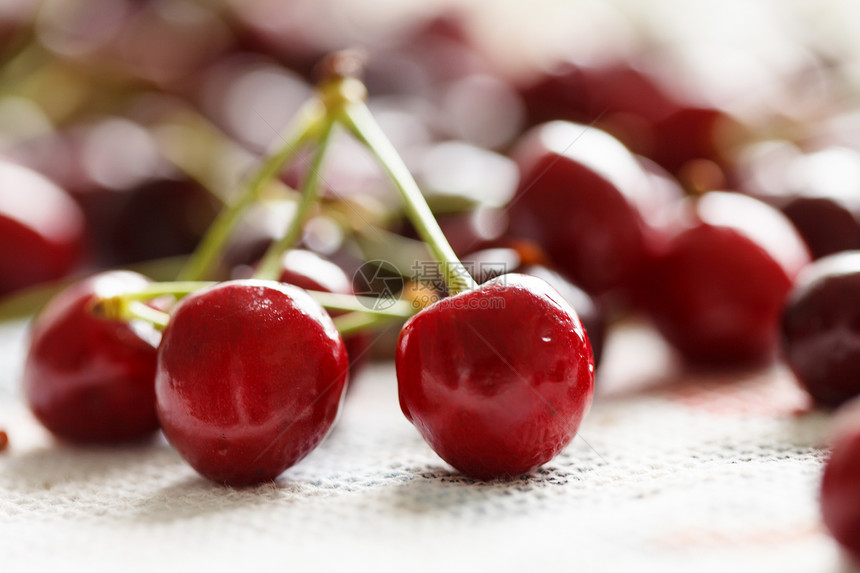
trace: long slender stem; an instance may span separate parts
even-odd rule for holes
[[[386,325],[398,319],[403,320],[403,317],[391,315],[374,315],[361,312],[353,312],[348,314],[336,317],[333,321],[337,329],[342,336],[347,336],[351,334]]]
[[[142,290],[123,294],[113,298],[121,298],[126,301],[145,301],[164,296],[175,296],[180,298],[203,288],[217,284],[211,281],[179,281],[177,282],[160,282],[152,283]]]
[[[210,281],[184,281],[180,282],[169,282],[153,283],[141,290],[103,298],[96,303],[96,312],[109,318],[122,320],[126,318],[130,309],[136,309],[141,312],[148,312],[140,308],[141,303],[164,296],[173,296],[180,298],[204,288],[218,284]],[[326,309],[390,318],[408,318],[416,313],[414,306],[406,300],[396,301],[386,308],[377,308],[380,300],[376,298],[320,291],[307,290],[306,292],[319,304]],[[151,309],[145,305],[142,305],[146,309]]]
[[[161,330],[165,328],[169,321],[169,314],[148,306],[139,300],[121,295],[98,300],[91,312],[106,319],[127,322],[137,319],[149,322]]]
[[[139,301],[132,301],[124,308],[123,317],[120,318],[127,320],[134,319],[144,320],[151,323],[159,330],[163,330],[167,325],[169,321],[169,314],[150,307]]]
[[[366,145],[377,158],[388,173],[403,198],[407,214],[421,237],[427,244],[437,262],[442,266],[447,285],[452,294],[474,289],[477,285],[464,266],[459,260],[440,228],[418,186],[405,164],[377,123],[363,101],[353,101],[342,107],[339,119],[353,134],[356,138]]]
[[[317,202],[320,172],[334,124],[333,118],[328,114],[322,125],[318,139],[318,146],[301,189],[301,196],[290,224],[283,236],[269,247],[254,274],[254,278],[268,280],[277,280],[281,273],[281,266],[280,259],[283,253],[294,246],[301,237],[302,230],[310,210]]]
[[[409,318],[416,313],[416,309],[409,301],[403,300],[394,301],[391,305],[384,309],[376,308],[380,302],[379,298],[349,295],[316,291],[307,291],[315,301],[325,308],[331,310],[352,312],[377,316]]]
[[[317,137],[320,123],[326,115],[325,105],[318,99],[312,99],[300,112],[296,123],[290,128],[288,136],[279,150],[271,155],[248,182],[242,191],[228,207],[224,209],[209,229],[195,252],[190,258],[179,277],[180,280],[198,280],[207,276],[222,250],[224,245],[246,209],[258,199],[265,186],[279,171],[289,159],[293,157],[302,145]]]

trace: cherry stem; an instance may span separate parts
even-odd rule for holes
[[[402,319],[406,317],[400,317],[393,315],[375,315],[362,312],[351,312],[351,313],[336,317],[333,321],[341,336],[347,336],[352,334],[387,325],[399,318]]]
[[[134,320],[143,320],[152,324],[159,330],[163,330],[169,322],[169,314],[148,306],[136,298],[131,298],[124,295],[119,295],[98,300],[93,308],[94,313],[106,319],[127,322]]]
[[[334,124],[331,114],[327,113],[326,118],[323,123],[318,140],[318,146],[301,189],[301,195],[294,214],[288,228],[282,237],[270,246],[263,257],[254,275],[254,279],[269,280],[278,280],[282,272],[281,263],[281,258],[284,252],[293,247],[301,237],[303,228],[311,209],[317,203],[320,173]]]
[[[404,201],[406,213],[422,239],[428,246],[438,264],[442,265],[447,287],[450,293],[455,294],[476,288],[477,284],[457,257],[441,229],[418,186],[405,164],[387,137],[377,123],[363,101],[354,101],[343,106],[338,119],[375,155],[383,167],[388,173]]]
[[[128,321],[134,319],[146,320],[162,330],[168,324],[168,314],[148,306],[143,302],[165,296],[172,296],[178,299],[204,288],[219,284],[211,281],[154,282],[141,290],[103,298],[96,302],[93,312],[110,320]],[[384,309],[378,308],[380,302],[378,298],[326,292],[305,290],[321,306],[329,310],[350,312],[348,316],[355,315],[350,321],[357,321],[357,315],[363,315],[370,326],[380,320],[384,322],[393,319],[408,319],[417,312],[416,306],[405,300],[396,301]]]
[[[298,118],[289,130],[282,146],[268,157],[238,195],[219,215],[207,231],[198,247],[189,259],[179,276],[181,280],[199,280],[210,273],[226,242],[240,220],[241,216],[260,196],[267,183],[273,178],[304,144],[316,138],[322,121],[326,115],[325,106],[319,98],[313,98],[299,112]]]
[[[121,299],[125,301],[146,301],[165,296],[173,296],[180,298],[206,287],[218,284],[213,281],[178,281],[176,282],[157,282],[147,285],[147,287],[141,290],[103,299],[104,300]]]
[[[372,297],[349,295],[316,291],[307,291],[315,301],[325,308],[331,310],[358,313],[370,316],[381,316],[391,318],[409,318],[417,312],[416,307],[410,302],[406,300],[395,301],[384,309],[377,308],[383,299]]]
[[[137,319],[146,321],[151,323],[159,330],[163,330],[167,325],[169,321],[169,314],[150,307],[143,303],[138,301],[130,301],[125,308],[127,315],[130,319]]]

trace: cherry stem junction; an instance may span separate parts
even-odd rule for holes
[[[381,129],[363,101],[353,101],[343,107],[338,119],[346,128],[376,156],[383,168],[387,171],[404,202],[407,215],[422,239],[428,246],[435,259],[441,266],[450,293],[455,294],[476,288],[477,284],[457,257],[441,229],[418,186],[405,164],[387,137]]]
[[[317,138],[322,123],[328,114],[324,104],[318,97],[305,104],[278,150],[270,155],[231,203],[222,211],[208,230],[198,247],[189,259],[179,276],[180,280],[199,280],[210,274],[230,235],[240,220],[242,215],[260,196],[266,185],[298,151],[305,144]]]
[[[254,278],[266,280],[277,280],[281,273],[281,257],[285,251],[293,247],[301,237],[303,228],[312,207],[317,203],[320,173],[330,137],[335,123],[327,112],[318,139],[318,146],[307,173],[301,189],[301,196],[288,228],[281,238],[269,247],[254,274]]]

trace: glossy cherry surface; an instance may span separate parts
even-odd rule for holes
[[[837,439],[824,471],[820,495],[822,516],[825,525],[832,535],[851,555],[855,560],[860,561],[860,426],[854,424],[853,428],[844,431]]]
[[[282,272],[279,281],[300,287],[304,289],[350,295],[355,294],[352,282],[342,268],[312,252],[299,249],[286,252],[281,260]],[[368,350],[371,341],[368,333],[357,333],[343,338],[350,361],[350,366],[353,372],[362,364]],[[339,313],[335,312],[331,315],[337,317]]]
[[[69,272],[77,262],[83,248],[85,229],[83,215],[73,200],[61,189],[34,171],[10,162],[0,160],[0,253],[0,296],[13,291],[43,282],[60,278]]]
[[[592,352],[580,320],[567,302],[543,280],[523,275],[507,274],[492,280],[473,290],[439,301],[407,321],[398,340],[396,363],[401,409],[435,451],[459,471],[479,479],[504,478],[526,473],[551,460],[572,440],[592,401],[594,370]]]
[[[860,394],[860,251],[850,251],[821,259],[805,268],[799,276],[782,315],[782,340],[783,352],[787,363],[801,384],[819,405],[833,408]]]
[[[521,170],[521,184],[509,207],[511,235],[535,241],[568,276],[590,293],[599,294],[626,284],[643,263],[645,250],[645,227],[640,210],[652,201],[654,192],[651,179],[631,153],[615,138],[592,127],[565,122],[553,122],[535,128],[523,137],[514,153]]]
[[[130,324],[101,318],[93,314],[92,308],[97,298],[138,291],[146,287],[149,282],[144,276],[128,272],[108,272],[93,277],[72,286],[55,297],[34,320],[23,376],[23,390],[30,407],[41,423],[58,437],[79,442],[109,443],[141,439],[153,433],[159,427],[156,415],[154,385],[159,334],[150,324],[141,322]]]
[[[714,365],[726,365],[762,361],[771,356],[776,347],[780,314],[786,297],[798,272],[809,260],[806,247],[787,219],[776,210],[759,201],[739,194],[714,192],[681,204],[674,220],[674,228],[664,249],[643,272],[645,305],[659,331],[689,361]]]
[[[246,280],[221,283],[189,295],[176,306],[159,348],[156,388],[158,414],[167,439],[198,472],[216,482],[238,486],[270,481],[311,452],[324,439],[337,414],[348,376],[348,357],[342,340],[327,313],[300,288],[275,282]]]
[[[595,367],[599,366],[606,334],[607,322],[604,308],[589,295],[557,272],[543,265],[530,263],[516,248],[492,248],[474,252],[462,259],[467,268],[480,284],[503,274],[513,272],[533,276],[544,280],[552,287],[573,307],[585,328],[593,352]]]

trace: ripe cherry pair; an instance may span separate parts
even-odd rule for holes
[[[459,262],[404,164],[373,120],[363,101],[363,86],[353,78],[333,76],[322,87],[282,151],[273,155],[234,204],[216,221],[182,278],[196,280],[206,275],[243,209],[256,200],[264,184],[303,142],[319,144],[291,227],[262,260],[254,279],[202,286],[198,283],[149,283],[141,276],[111,273],[81,284],[59,296],[36,321],[25,377],[25,390],[36,415],[56,434],[73,439],[111,441],[145,436],[160,424],[169,441],[192,466],[208,478],[235,486],[269,481],[312,451],[327,434],[336,416],[348,378],[349,361],[342,337],[399,314],[368,310],[353,301],[327,299],[329,307],[351,313],[333,320],[306,290],[280,283],[282,252],[294,246],[309,207],[315,203],[317,173],[333,125],[339,121],[378,157],[404,199],[406,213],[438,262],[445,268],[449,296],[408,319],[399,338],[396,359],[401,408],[439,456],[466,474],[482,479],[521,475],[550,460],[573,439],[593,395],[594,361],[588,338],[574,309],[541,278],[508,274],[478,286]],[[169,294],[181,299],[165,314],[158,298]]]

